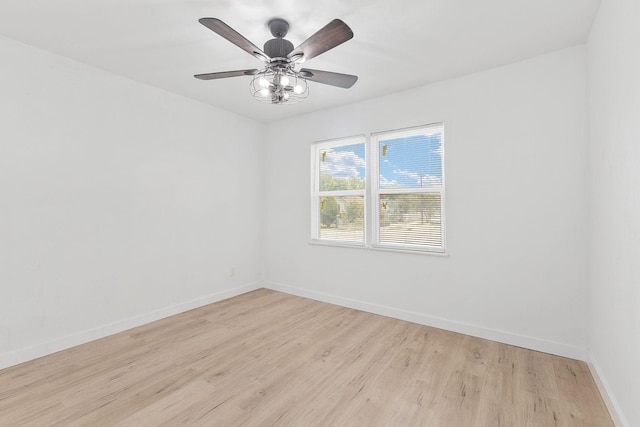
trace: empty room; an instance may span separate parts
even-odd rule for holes
[[[636,0],[485,0],[309,1],[189,0],[153,1],[2,0],[0,10],[0,426],[547,426],[640,427],[640,3]]]

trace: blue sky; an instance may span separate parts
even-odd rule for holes
[[[364,179],[366,171],[365,166],[365,144],[355,144],[331,148],[333,149],[327,151],[326,159],[320,163],[321,167],[321,173],[329,173],[335,178],[346,178],[355,177]]]
[[[391,188],[400,186],[404,188],[414,188],[427,187],[433,185],[442,185],[442,156],[441,133],[427,135],[418,135],[395,139],[379,140],[378,152],[380,161],[380,188]]]
[[[398,187],[407,188],[418,188],[442,184],[442,141],[440,133],[427,135],[418,135],[400,138],[380,139],[377,147],[380,161],[380,188],[390,188]],[[365,144],[355,144],[346,146],[336,147],[328,151],[324,162],[321,161],[321,172],[330,174],[336,178],[347,178],[352,177],[365,178]],[[387,147],[383,154],[383,146]]]

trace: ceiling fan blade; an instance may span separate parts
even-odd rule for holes
[[[318,31],[303,42],[290,53],[289,52],[288,58],[296,62],[302,62],[308,60],[325,52],[347,41],[353,37],[353,33],[349,26],[339,19],[335,19]]]
[[[203,74],[194,75],[195,78],[202,80],[209,80],[241,76],[245,76],[245,75],[249,76],[257,74],[260,71],[256,69],[249,69],[245,70],[238,70],[234,71],[218,72]]]
[[[215,18],[202,18],[198,20],[203,25],[252,55],[259,59],[266,61],[270,59],[263,51],[236,31],[219,19]]]
[[[302,68],[300,71],[300,76],[307,80],[343,88],[350,88],[355,84],[358,78],[357,76],[319,70]]]

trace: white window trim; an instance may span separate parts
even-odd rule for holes
[[[429,124],[371,133],[367,141],[368,147],[367,155],[369,160],[367,171],[367,180],[368,198],[373,204],[370,214],[373,226],[368,230],[372,249],[429,254],[446,254],[446,208],[445,195],[446,191],[445,172],[445,143],[443,143],[442,166],[442,189],[417,188],[397,189],[379,189],[379,178],[380,172],[378,142],[380,136],[404,132],[409,133],[414,130],[432,128],[438,129],[446,143],[444,125],[443,121]],[[379,233],[378,220],[380,213],[380,195],[385,194],[427,194],[425,193],[441,194],[441,236],[442,246],[414,245],[390,243],[379,243]]]
[[[311,180],[311,243],[316,244],[332,246],[352,247],[363,248],[367,248],[367,231],[369,227],[367,215],[368,209],[368,202],[367,189],[357,190],[319,191],[319,184],[320,172],[318,168],[320,163],[318,155],[322,149],[327,149],[332,147],[364,143],[365,149],[365,162],[368,155],[368,138],[363,133],[342,138],[320,141],[312,143],[311,168],[313,172],[313,177]],[[320,217],[320,212],[318,203],[319,199],[324,196],[332,196],[336,197],[345,196],[362,196],[364,201],[365,218],[364,219],[364,242],[324,239],[320,239],[319,235]],[[369,162],[365,168],[365,182],[368,182],[369,176],[368,168]]]
[[[448,257],[446,241],[446,202],[445,159],[446,141],[443,121],[423,125],[372,133],[367,135],[362,134],[320,141],[312,143],[311,168],[313,175],[311,182],[311,238],[310,243],[315,245],[367,249],[371,250]],[[379,190],[379,158],[377,141],[379,136],[429,127],[438,128],[444,140],[442,162],[442,189],[387,189]],[[442,246],[413,245],[388,243],[378,243],[379,198],[381,194],[412,194],[434,193],[441,195],[441,232]],[[366,185],[365,190],[325,191],[319,191],[319,161],[318,154],[322,148],[328,148],[338,145],[346,145],[362,143],[364,139],[365,146],[366,166]],[[319,238],[319,226],[320,222],[318,201],[321,196],[364,196],[365,213],[364,224],[364,242],[342,241]]]

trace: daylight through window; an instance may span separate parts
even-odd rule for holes
[[[361,244],[365,243],[365,213],[366,167],[365,140],[364,136],[360,136],[328,142],[315,144],[312,157],[314,174],[313,181],[314,188],[312,198],[312,220],[313,226],[312,239]]]
[[[312,149],[312,240],[343,245],[430,252],[444,252],[444,128],[442,123],[400,130],[372,134],[368,145],[364,136],[314,143]]]
[[[375,209],[376,225],[373,231],[375,244],[380,246],[422,250],[443,251],[443,206],[444,186],[443,163],[443,125],[431,125],[416,128],[373,134],[371,140],[377,152],[377,161],[375,197]]]

